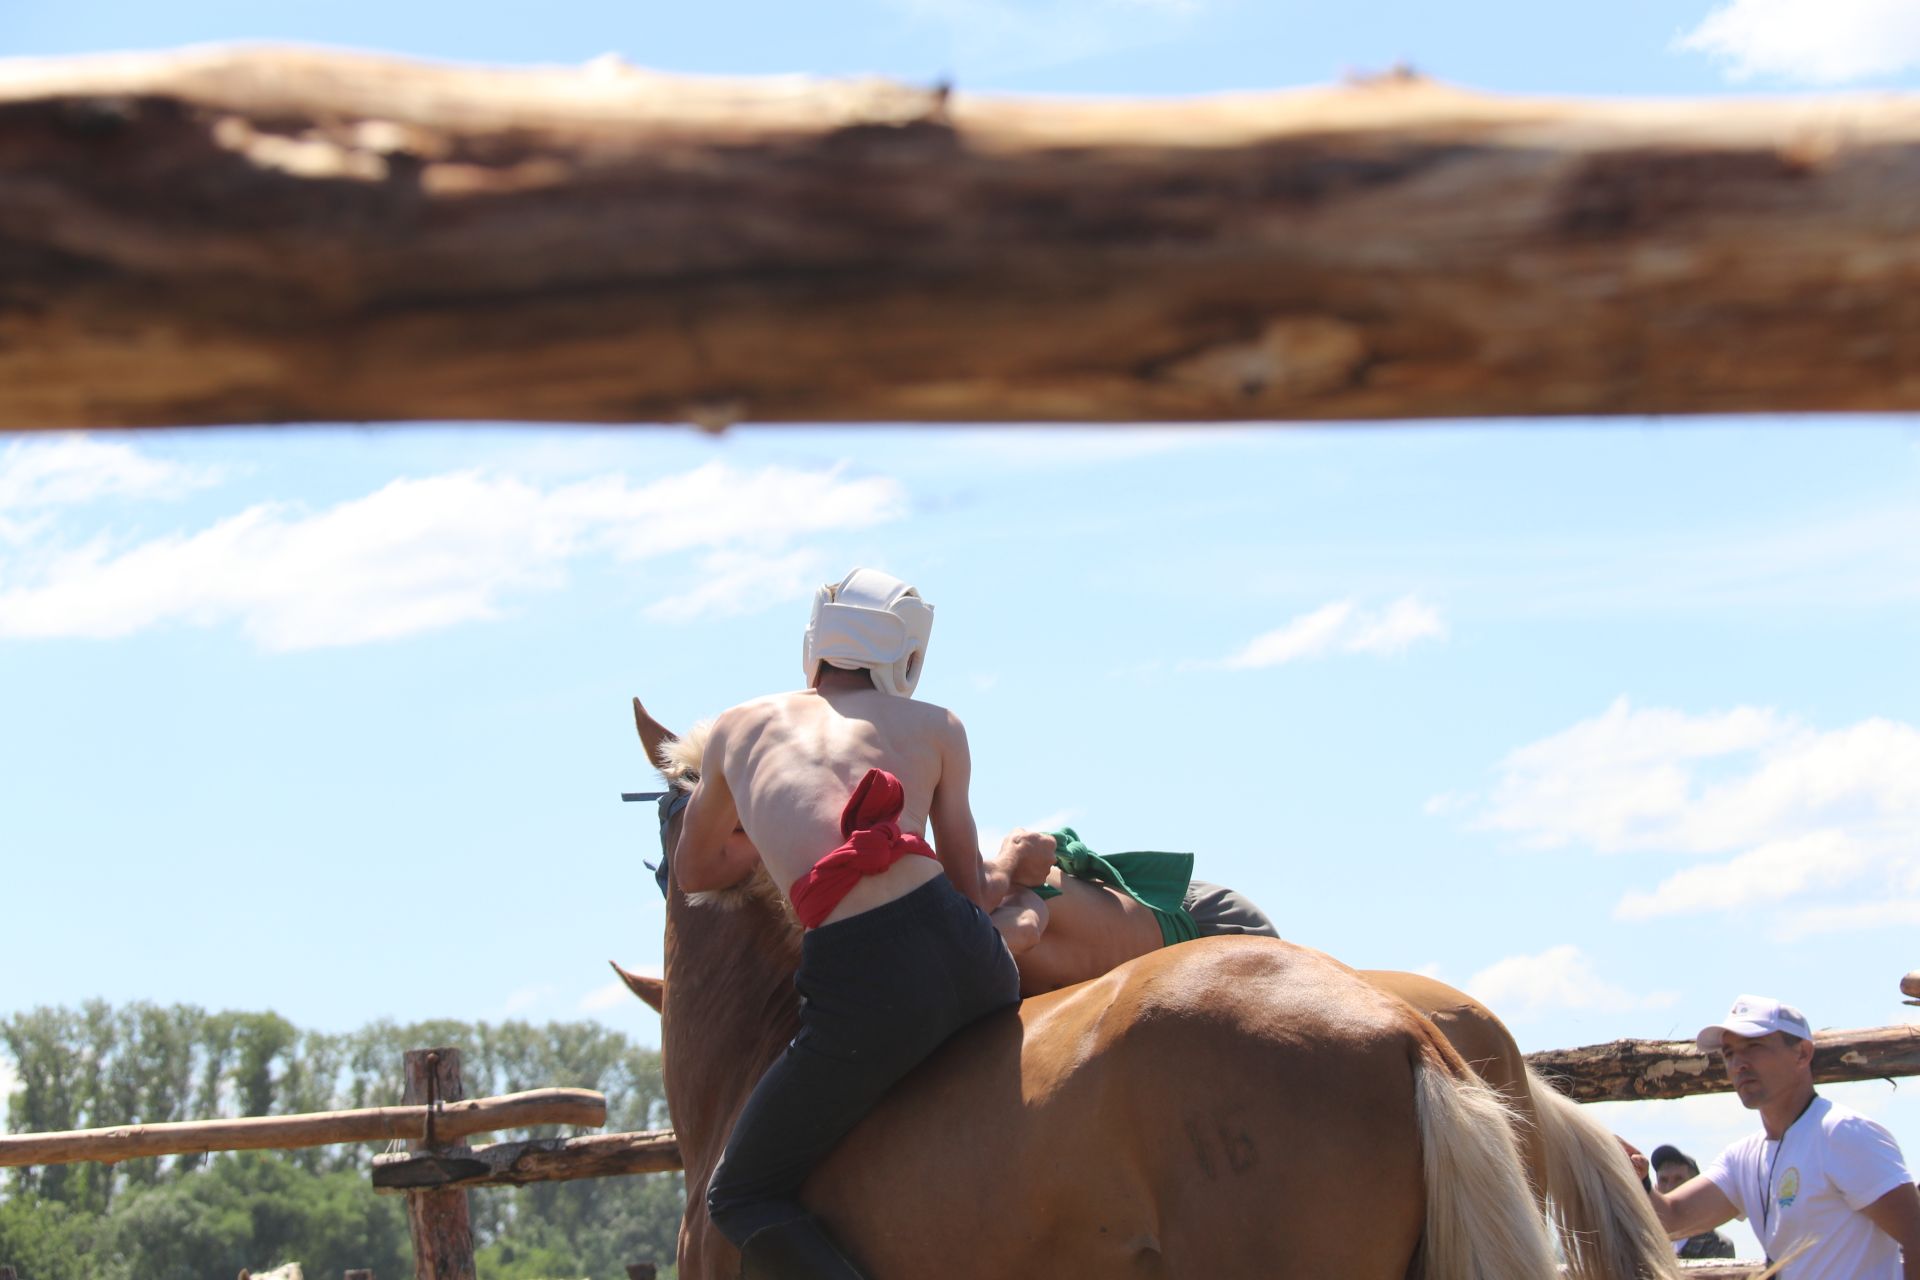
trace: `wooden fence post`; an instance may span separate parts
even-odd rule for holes
[[[17,1280],[15,1268],[10,1265],[0,1265],[0,1280]]]
[[[343,1272],[343,1280],[375,1280],[374,1272],[369,1269],[350,1269]]]
[[[467,1190],[442,1188],[407,1193],[407,1212],[415,1260],[415,1280],[477,1280]],[[464,1096],[459,1050],[452,1048],[405,1051],[405,1105],[460,1101]],[[469,1148],[465,1142],[428,1144],[425,1133],[420,1140],[409,1143],[409,1149],[449,1153],[466,1152]]]

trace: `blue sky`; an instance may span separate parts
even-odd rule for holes
[[[1920,959],[1920,421],[1825,418],[1127,430],[579,429],[487,425],[0,438],[0,883],[13,962],[0,969],[0,1012],[96,997],[275,1009],[302,1024],[341,1030],[378,1017],[592,1017],[651,1041],[656,1024],[609,982],[603,961],[657,965],[662,908],[645,873],[649,816],[617,795],[653,784],[630,728],[630,694],[676,725],[798,680],[799,635],[812,586],[868,563],[915,581],[939,609],[922,695],[956,708],[972,732],[981,827],[1070,822],[1097,848],[1193,848],[1202,875],[1252,894],[1292,937],[1360,966],[1424,969],[1488,999],[1529,1049],[1694,1032],[1744,990],[1801,1002],[1818,1026],[1875,1026],[1903,1018],[1894,982]],[[1214,0],[875,0],[807,6],[222,4],[14,4],[0,19],[0,53],[39,56],[235,39],[298,40],[489,63],[580,62],[608,51],[666,71],[952,78],[964,92],[1179,94],[1317,83],[1398,62],[1487,91],[1634,96],[1920,88],[1920,17],[1896,1],[1772,2],[1329,6]],[[1704,1157],[1752,1123],[1729,1099],[1609,1108],[1608,1122],[1642,1146],[1673,1140]],[[1878,1084],[1841,1090],[1920,1153],[1917,1091]]]

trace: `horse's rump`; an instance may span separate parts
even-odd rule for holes
[[[1358,975],[1368,983],[1401,999],[1434,1025],[1478,1077],[1501,1094],[1520,1120],[1516,1133],[1535,1194],[1543,1200],[1548,1189],[1548,1158],[1536,1112],[1531,1080],[1526,1061],[1505,1025],[1485,1006],[1463,992],[1426,975],[1400,971],[1360,970]]]

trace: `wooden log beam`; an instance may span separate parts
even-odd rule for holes
[[[416,1105],[304,1114],[127,1126],[0,1137],[0,1167],[48,1165],[86,1161],[113,1163],[133,1158],[230,1150],[303,1148],[338,1143],[420,1138],[425,1131],[428,1107]],[[606,1102],[602,1094],[582,1089],[545,1089],[445,1104],[433,1119],[437,1137],[446,1140],[503,1129],[543,1124],[595,1127],[605,1124]]]
[[[1530,1065],[1573,1100],[1584,1102],[1666,1099],[1730,1091],[1727,1075],[1718,1061],[1698,1051],[1692,1041],[1624,1040],[1567,1050],[1549,1050],[1526,1055]],[[1812,1074],[1817,1084],[1920,1075],[1920,1024],[1853,1030],[1817,1031]]]
[[[1887,95],[1788,101],[1625,103],[1490,98],[1416,80],[1170,102],[987,99],[883,83],[675,79],[606,63],[566,71],[465,68],[299,49],[248,49],[0,64],[0,429],[407,419],[633,422],[1345,419],[1920,409],[1920,97]]]
[[[431,1187],[461,1187],[504,1185],[674,1171],[683,1168],[676,1136],[672,1129],[483,1145],[457,1156],[418,1151],[374,1156],[372,1182],[376,1192],[397,1193]]]

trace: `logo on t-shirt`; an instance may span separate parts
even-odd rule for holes
[[[1791,1207],[1797,1198],[1800,1187],[1800,1178],[1797,1167],[1790,1167],[1781,1180],[1777,1196],[1777,1202],[1781,1208]]]

